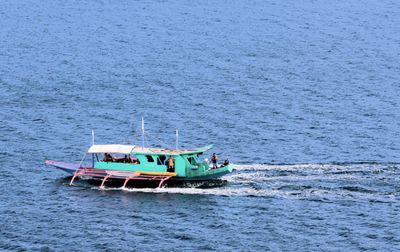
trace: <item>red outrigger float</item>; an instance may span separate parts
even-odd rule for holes
[[[103,189],[105,184],[108,180],[113,180],[124,181],[121,188],[124,189],[129,181],[141,181],[154,182],[158,183],[157,188],[161,188],[165,182],[177,174],[173,173],[166,172],[162,173],[154,172],[140,172],[120,170],[113,170],[95,169],[91,167],[81,167],[77,164],[72,164],[50,160],[46,160],[45,162],[47,165],[51,165],[73,174],[73,175],[69,185],[73,185],[74,180],[78,177],[79,178],[86,178],[92,180],[101,180],[100,188]]]
[[[163,183],[167,180],[173,176],[150,174],[145,174],[137,172],[123,171],[118,171],[104,170],[89,168],[79,168],[74,174],[70,182],[70,185],[73,185],[73,181],[74,181],[76,177],[88,177],[92,179],[101,179],[102,181],[100,187],[103,190],[105,182],[109,179],[124,180],[123,186],[120,188],[124,189],[130,180],[143,181],[159,181],[158,188],[162,187]]]

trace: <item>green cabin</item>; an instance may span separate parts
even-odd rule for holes
[[[93,145],[89,148],[88,153],[92,154],[92,166],[94,169],[139,172],[137,173],[167,175],[173,176],[177,180],[206,180],[219,177],[233,171],[233,167],[226,161],[221,165],[216,168],[211,168],[206,160],[201,160],[200,157],[204,152],[210,149],[212,145],[191,150],[175,150],[160,148],[145,148],[140,146],[128,145]],[[169,159],[173,157],[173,166],[169,167]]]

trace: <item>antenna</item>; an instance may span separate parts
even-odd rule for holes
[[[177,128],[176,131],[176,150],[178,149],[178,145],[179,141],[178,143],[179,137],[179,133]]]
[[[95,143],[95,136],[94,129],[92,129],[92,145],[96,144]]]
[[[142,150],[144,147],[144,136],[145,132],[144,123],[144,117],[142,116],[141,128],[142,134]]]

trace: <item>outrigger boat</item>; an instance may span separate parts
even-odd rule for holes
[[[155,185],[159,188],[165,186],[165,182],[194,182],[215,180],[233,171],[233,167],[226,159],[223,164],[213,168],[206,160],[201,160],[200,155],[209,150],[213,145],[200,148],[189,150],[182,149],[146,148],[142,146],[113,144],[105,145],[94,144],[94,132],[93,134],[93,144],[86,153],[91,155],[91,165],[84,166],[82,161],[78,164],[73,164],[51,160],[46,160],[45,163],[60,169],[73,175],[69,185],[72,185],[76,178],[101,181],[100,188],[104,188],[106,183],[112,181],[121,183],[123,188],[134,181],[142,187],[145,183],[145,187]],[[168,165],[170,158],[173,158],[173,166]]]

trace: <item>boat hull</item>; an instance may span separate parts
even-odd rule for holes
[[[49,165],[61,170],[72,175],[74,174],[77,169],[82,168],[80,165],[80,164],[67,163],[58,161],[50,160],[46,160],[45,163],[47,165]]]
[[[174,176],[169,179],[169,181],[174,182],[200,182],[205,181],[216,180],[225,175],[230,173],[234,170],[232,165],[228,165],[214,169],[209,169],[203,174],[205,175],[189,177],[184,177]],[[90,167],[82,167],[78,164],[74,164],[56,161],[50,160],[46,160],[45,163],[56,168],[61,170],[73,176],[77,170],[84,168],[88,168],[93,169]],[[92,179],[89,177],[85,176],[86,179]],[[136,172],[133,169],[132,172]],[[93,180],[99,180],[94,178]]]

